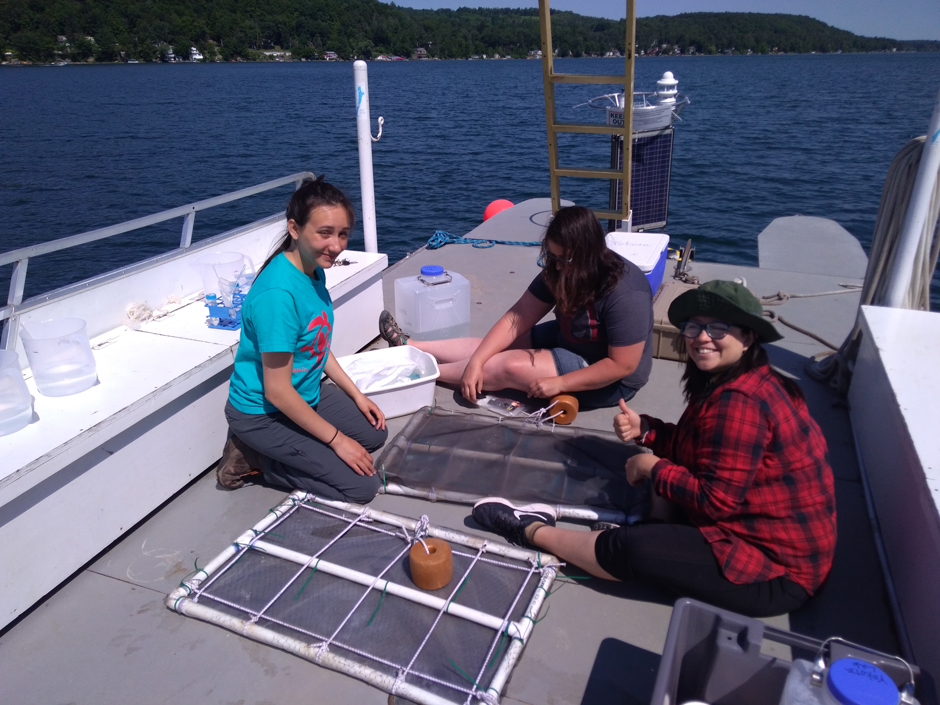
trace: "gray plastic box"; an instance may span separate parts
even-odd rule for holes
[[[804,651],[801,657],[811,659],[824,646],[822,641],[771,627],[758,620],[715,607],[687,598],[676,601],[671,619],[650,705],[680,705],[689,701],[700,701],[716,705],[778,705],[791,664],[785,660],[761,653],[761,644],[766,639]],[[899,687],[909,680],[908,671],[898,660],[871,652],[865,648],[831,641],[825,649],[830,661],[851,656],[861,658],[877,665],[895,680]],[[918,667],[912,665],[920,703],[935,702],[934,698],[924,695]]]

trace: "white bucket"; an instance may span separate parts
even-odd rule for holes
[[[25,427],[32,420],[32,399],[21,371],[18,354],[14,351],[0,350],[0,436],[11,434]]]
[[[235,282],[242,273],[249,272],[254,273],[253,262],[246,256],[237,252],[208,253],[200,257],[191,266],[197,270],[203,282],[204,294],[215,294],[221,298],[223,293],[221,283],[222,279],[228,282]]]
[[[20,335],[38,391],[45,396],[65,396],[80,392],[94,385],[97,380],[96,365],[87,335],[85,320],[78,318],[62,318],[38,322],[29,322],[29,328],[21,324]]]

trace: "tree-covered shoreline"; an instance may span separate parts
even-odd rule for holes
[[[500,9],[416,10],[370,0],[203,0],[0,0],[0,46],[7,62],[90,62],[190,60],[303,60],[425,56],[440,59],[528,57],[540,50],[538,10]],[[703,13],[637,18],[636,50],[639,55],[659,55],[888,52],[940,50],[940,42],[861,37],[805,16],[779,14]],[[553,41],[558,56],[610,56],[624,53],[625,22],[553,11]]]

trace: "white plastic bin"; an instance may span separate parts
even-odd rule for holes
[[[656,292],[663,279],[665,268],[669,238],[668,234],[649,232],[622,232],[616,231],[607,234],[606,239],[608,248],[638,267],[644,272],[650,284],[652,293]]]
[[[420,275],[395,279],[395,320],[405,333],[416,340],[434,340],[465,337],[469,336],[470,326],[470,285],[468,280],[458,273],[446,270],[436,265],[422,266]]]
[[[338,358],[338,362],[360,390],[376,403],[387,418],[406,415],[433,404],[435,383],[439,375],[439,368],[434,357],[411,346],[399,346],[364,352]]]

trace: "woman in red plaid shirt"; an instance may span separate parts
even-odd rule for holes
[[[637,414],[623,403],[613,425],[622,441],[633,440],[653,452],[634,455],[626,465],[627,480],[635,485],[651,482],[655,503],[669,504],[675,510],[670,521],[655,520],[598,532],[579,532],[554,527],[554,510],[546,505],[515,506],[496,497],[480,501],[472,513],[478,523],[522,544],[542,548],[605,579],[645,579],[682,594],[755,617],[794,611],[818,590],[830,571],[836,540],[836,515],[833,478],[822,433],[809,414],[801,388],[772,369],[762,344],[782,338],[763,314],[759,300],[741,284],[715,280],[678,297],[669,308],[669,320],[681,330],[689,358],[683,379],[688,406],[676,425]]]

